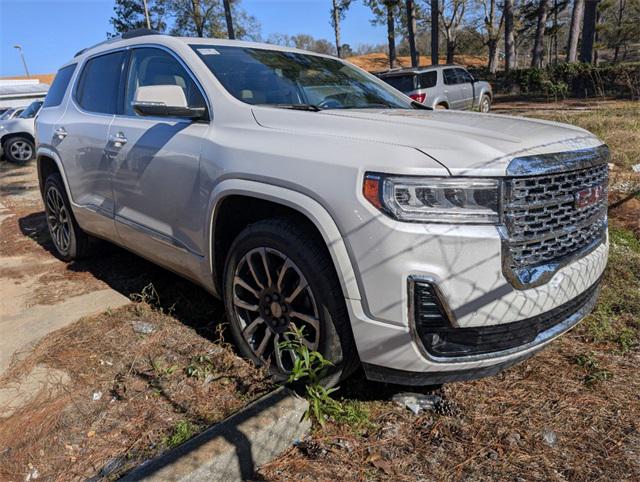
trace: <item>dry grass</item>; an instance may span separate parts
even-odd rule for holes
[[[70,380],[65,384],[43,393],[0,423],[0,480],[23,480],[33,466],[41,478],[47,480],[83,480],[98,474],[111,477],[178,443],[235,412],[271,388],[263,372],[234,354],[233,350],[221,340],[209,341],[170,316],[150,307],[145,301],[118,310],[82,320],[45,338],[24,360],[16,362],[0,381],[0,388],[20,379],[36,366],[46,366],[67,372]],[[155,331],[145,334],[134,331],[132,321],[151,322]],[[101,392],[101,398],[94,400],[94,394]]]
[[[363,69],[372,72],[379,72],[389,70],[389,61],[387,53],[377,52],[368,54],[346,58],[346,60]],[[462,55],[456,55],[454,60],[456,64],[474,67],[478,67],[485,66],[487,62],[487,58],[482,56]],[[404,67],[411,67],[411,60],[409,56],[401,56],[397,58],[399,66]],[[420,55],[420,66],[426,66],[431,65],[430,56]],[[446,58],[442,57],[439,64],[446,64]]]
[[[512,114],[533,117],[576,125],[592,132],[605,142],[610,147],[612,154],[612,162],[622,168],[629,168],[633,165],[640,163],[640,101],[619,101],[615,102],[607,101],[600,102],[591,100],[569,100],[552,104],[542,103],[537,104],[513,102],[495,104],[495,112]]]

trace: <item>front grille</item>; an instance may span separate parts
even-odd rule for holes
[[[511,178],[506,181],[504,208],[504,221],[506,232],[504,243],[504,268],[508,271],[507,275],[515,275],[515,284],[517,288],[525,288],[535,285],[536,277],[541,273],[555,270],[566,259],[584,252],[600,243],[606,234],[608,165],[600,163],[583,169],[551,174]],[[588,188],[598,188],[600,185],[603,189],[600,197],[596,202],[580,207],[577,202],[578,193]]]
[[[413,285],[413,313],[415,329],[423,346],[430,355],[437,357],[458,357],[489,354],[519,347],[535,341],[539,335],[553,328],[578,313],[585,317],[595,303],[599,291],[600,279],[589,288],[571,300],[551,310],[536,316],[516,322],[485,326],[461,328],[453,327],[447,320],[447,316],[430,283],[416,281]],[[580,320],[576,316],[575,323]],[[568,329],[570,325],[563,328]]]

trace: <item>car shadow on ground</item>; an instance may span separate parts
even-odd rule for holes
[[[184,324],[193,328],[202,336],[211,339],[218,336],[218,332],[224,321],[224,311],[222,303],[202,288],[183,278],[113,244],[100,240],[92,240],[90,255],[84,259],[67,263],[67,270],[75,272],[86,272],[127,297],[133,299],[142,299],[170,314]],[[35,241],[53,256],[58,257],[49,235],[44,211],[38,211],[19,218],[18,222],[21,233]]]
[[[199,335],[212,340],[221,334],[227,341],[231,341],[231,336],[226,329],[223,303],[195,284],[124,249],[105,241],[95,239],[92,243],[91,255],[86,258],[68,263],[66,269],[76,272],[87,272],[113,289],[134,300],[145,296],[147,301],[170,314],[184,324],[193,328]],[[363,401],[380,400],[387,400],[395,393],[407,391],[429,394],[439,390],[441,385],[419,387],[398,385],[371,381],[367,380],[362,369],[358,369],[352,376],[340,383],[339,396]],[[32,239],[53,256],[58,257],[48,232],[44,211],[38,211],[20,218],[18,222],[22,234]],[[301,387],[291,387],[300,392],[305,392]]]

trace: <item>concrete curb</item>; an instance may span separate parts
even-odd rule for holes
[[[244,481],[252,478],[257,467],[273,459],[306,434],[310,428],[310,421],[302,419],[309,403],[297,396],[289,389],[282,387],[254,402],[236,414],[206,430],[182,445],[139,466],[120,480],[124,482],[131,481],[188,481],[192,482],[207,481]]]

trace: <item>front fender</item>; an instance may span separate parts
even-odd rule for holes
[[[354,271],[343,239],[335,222],[325,208],[311,197],[288,188],[265,183],[242,179],[226,179],[216,185],[210,196],[208,211],[208,217],[209,221],[208,230],[209,249],[207,253],[209,266],[212,273],[214,272],[214,226],[217,210],[224,198],[231,195],[242,195],[262,199],[281,204],[296,210],[307,217],[316,227],[321,234],[329,251],[341,284],[343,292],[346,298],[357,300],[361,299]]]

